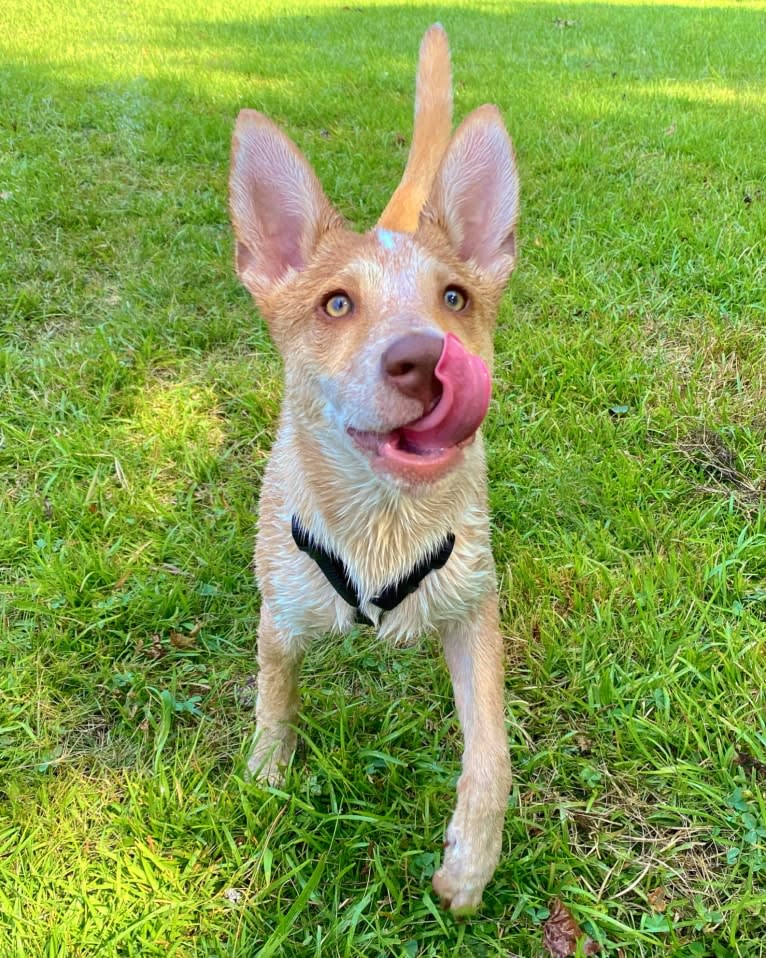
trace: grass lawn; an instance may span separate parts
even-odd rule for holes
[[[766,955],[766,522],[761,499],[766,468],[766,2],[455,2],[448,5],[197,0],[118,3],[114,0],[1,0],[0,60],[0,958],[303,956],[350,958],[544,955],[543,926],[554,900],[561,899],[606,955],[726,957]],[[499,103],[517,147],[523,187],[520,264],[501,312],[494,397],[487,432],[504,632],[508,636],[507,713],[515,775],[502,861],[478,916],[460,923],[439,911],[430,888],[459,767],[460,744],[446,671],[434,642],[395,652],[366,632],[317,645],[306,662],[299,751],[283,791],[243,782],[245,747],[253,722],[254,634],[259,601],[249,571],[259,482],[279,405],[279,364],[253,307],[234,278],[226,201],[230,134],[239,107],[255,106],[283,124],[310,157],[334,203],[360,228],[372,226],[402,171],[410,130],[415,61],[420,35],[437,18],[446,24],[454,52],[457,117],[486,100]]]

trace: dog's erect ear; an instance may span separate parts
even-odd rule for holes
[[[342,219],[329,203],[308,161],[286,135],[266,117],[253,110],[242,110],[238,116],[233,137],[230,179],[230,210],[236,237],[236,267],[241,281],[257,299],[265,296],[291,269],[299,271],[306,266],[313,250],[324,232],[343,225]]]
[[[460,257],[493,282],[505,283],[515,263],[516,253],[515,231],[519,209],[519,181],[512,144],[497,108],[487,104],[470,113],[456,130],[438,171],[430,196],[423,211],[421,221],[438,224],[447,234]]]

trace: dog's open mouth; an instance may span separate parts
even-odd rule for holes
[[[388,432],[366,432],[349,428],[348,433],[359,447],[373,454],[378,465],[405,478],[421,481],[436,478],[457,462],[463,448],[471,444],[488,408],[491,389],[491,379],[486,365],[481,358],[467,351],[457,337],[448,332],[434,374],[442,388],[441,396],[431,410],[420,418]]]

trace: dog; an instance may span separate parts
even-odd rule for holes
[[[255,740],[247,766],[254,776],[276,784],[295,749],[299,668],[310,641],[327,633],[346,634],[360,622],[374,627],[382,639],[405,643],[431,631],[440,635],[465,741],[455,810],[447,828],[443,861],[432,882],[444,906],[459,914],[476,909],[499,861],[511,774],[503,701],[503,653],[489,525],[485,455],[480,430],[489,403],[495,319],[503,290],[515,264],[519,185],[514,149],[496,106],[476,108],[452,133],[451,64],[446,32],[436,23],[422,39],[417,74],[413,139],[402,179],[374,229],[361,235],[349,230],[324,193],[308,161],[279,127],[255,110],[240,111],[233,136],[229,194],[239,278],[256,302],[284,362],[284,396],[277,434],[263,478],[255,555],[256,576],[262,600],[258,633],[258,677]]]

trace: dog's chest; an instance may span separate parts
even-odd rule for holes
[[[415,561],[397,565],[388,572],[372,549],[344,557],[343,565],[355,595],[345,597],[332,582],[333,576],[311,555],[297,547],[294,541],[286,544],[281,557],[271,565],[270,575],[272,588],[269,602],[277,627],[285,633],[310,639],[324,633],[346,634],[361,623],[372,625],[381,637],[398,644],[407,644],[424,634],[441,628],[444,624],[468,619],[493,584],[494,570],[485,528],[477,529],[476,524],[485,525],[486,519],[479,514],[469,526],[461,525],[447,559],[441,566],[426,570],[413,589],[392,608],[383,610],[374,600],[390,586],[402,581]]]

